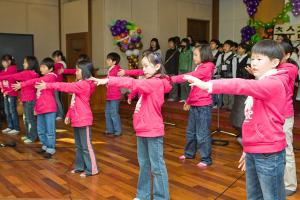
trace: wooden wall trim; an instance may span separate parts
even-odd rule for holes
[[[61,23],[62,25],[61,20],[61,0],[58,0],[58,14],[59,12],[58,16],[59,30],[59,49],[63,48],[62,47],[62,43],[61,45],[62,41],[62,30],[61,25],[62,27]]]
[[[212,3],[212,38],[219,39],[219,0],[213,0]]]
[[[91,60],[92,58],[92,0],[88,0],[88,38],[89,42],[88,40],[89,46],[88,44],[89,48],[88,50],[89,52],[89,56]]]

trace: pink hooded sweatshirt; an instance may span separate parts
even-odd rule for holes
[[[95,91],[95,87],[96,87],[93,81],[87,80],[82,80],[72,83],[47,83],[47,89],[52,89],[57,90],[62,92],[73,93],[71,103],[68,111],[66,115],[66,117],[70,118],[72,127],[78,127],[91,126],[93,123],[93,117],[90,105],[90,101],[92,93]]]
[[[64,69],[64,65],[62,63],[58,62],[59,63],[55,63],[54,66],[54,72],[57,76],[57,82],[63,82],[63,74],[59,74],[59,71],[62,69]]]
[[[114,86],[108,85],[107,84],[106,99],[107,100],[119,100],[123,97],[122,96],[120,88]],[[121,68],[119,65],[114,65],[116,66],[111,67],[108,72],[108,78],[113,76],[117,76],[117,74]]]
[[[214,63],[210,62],[206,62],[206,63],[201,64],[196,67],[195,71],[186,74],[182,74],[177,76],[172,76],[171,79],[173,83],[177,83],[186,82],[183,78],[184,75],[190,75],[198,78],[204,81],[211,81],[214,70]],[[207,106],[212,104],[212,100],[211,96],[208,92],[201,89],[197,87],[192,87],[188,98],[186,101],[186,103],[192,106]]]
[[[121,87],[127,88],[133,91],[138,91],[140,97],[136,105],[133,117],[133,123],[135,131],[137,136],[142,137],[159,137],[164,135],[164,126],[161,111],[162,106],[164,102],[164,94],[169,92],[172,87],[168,78],[161,78],[157,76],[147,79],[136,79],[124,77],[109,77],[108,86]]]
[[[36,94],[37,98],[36,104],[35,107],[35,112],[38,114],[43,114],[57,111],[57,108],[55,100],[54,91],[49,89],[45,89],[47,90],[37,90]],[[39,78],[32,79],[24,82],[21,82],[21,88],[26,87],[30,87],[35,86],[35,84],[40,82],[43,81],[48,83],[51,82],[56,82],[57,77],[58,76],[54,73],[51,72]]]
[[[2,76],[0,76],[0,80],[6,80],[12,82],[21,81],[25,81],[37,78],[40,76],[34,71],[32,70],[24,70],[24,71],[10,75]],[[21,88],[20,97],[21,97],[21,101],[24,102],[32,101],[36,100],[36,90],[34,86],[29,86],[31,87],[27,87]]]
[[[14,84],[17,82],[13,81],[4,80],[0,82],[2,83],[1,85],[2,93],[5,95],[13,96],[17,96],[18,94],[18,92],[12,89],[12,84]],[[10,66],[1,72],[0,71],[0,76],[12,75],[13,74],[17,73],[17,69],[16,65],[12,65]]]
[[[245,119],[243,123],[242,130],[243,133],[242,138],[244,152],[249,153],[273,153],[281,151],[286,148],[286,142],[285,135],[283,131],[283,125],[285,121],[285,117],[284,117],[287,101],[286,90],[289,78],[287,71],[279,71],[274,74],[269,75],[264,77],[259,80],[250,80],[234,78],[235,79],[228,79],[212,80],[212,93],[217,94],[230,94],[245,95],[249,96],[245,103]]]
[[[287,102],[285,112],[285,118],[289,118],[294,116],[293,99],[294,87],[296,78],[298,74],[298,68],[294,64],[288,63],[284,63],[277,67],[278,70],[285,70],[288,72],[289,78],[287,92]]]

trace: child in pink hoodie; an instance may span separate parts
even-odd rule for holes
[[[243,154],[240,160],[240,167],[246,171],[247,199],[272,199],[281,200],[285,199],[284,175],[285,163],[285,155],[286,141],[283,129],[285,111],[287,102],[287,96],[289,76],[286,70],[277,71],[276,69],[284,55],[284,51],[282,47],[273,40],[262,40],[254,45],[252,49],[251,62],[251,67],[257,80],[233,79],[227,79],[215,80],[207,82],[202,81],[192,76],[185,76],[185,78],[195,86],[214,94],[218,94],[223,93],[228,94],[247,95],[248,97],[245,103],[245,118],[242,129],[243,133],[242,140],[245,154]]]
[[[11,88],[12,84],[16,82],[14,81],[3,80],[1,85],[2,92],[4,97],[4,107],[8,128],[2,130],[2,132],[7,134],[14,135],[19,133],[20,131],[19,123],[19,119],[17,111],[17,97],[18,93]],[[17,68],[11,55],[3,55],[1,59],[2,65],[4,69],[5,70],[1,71],[0,76],[11,75],[17,73]]]
[[[120,88],[119,88],[115,86],[109,85],[107,86],[106,95],[105,117],[106,119],[106,134],[110,136],[119,136],[122,134],[121,121],[119,113],[119,107],[120,101],[122,97]],[[107,56],[106,62],[109,67],[108,73],[108,77],[115,76],[117,76],[118,72],[121,68],[119,65],[120,59],[120,55],[114,52],[110,52]]]
[[[66,115],[65,122],[67,124],[71,123],[72,127],[74,127],[74,135],[76,148],[76,152],[75,167],[70,173],[80,173],[81,177],[91,176],[99,173],[94,152],[91,141],[91,128],[93,121],[93,117],[92,112],[90,106],[90,99],[92,94],[95,90],[95,85],[93,81],[87,79],[91,78],[91,73],[87,67],[89,63],[83,61],[78,63],[77,67],[76,76],[77,82],[73,83],[64,83],[60,82],[52,83],[46,83],[44,82],[37,84],[37,88],[41,90],[46,89],[52,89],[73,94],[70,107]]]
[[[63,82],[63,74],[60,73],[60,71],[66,68],[65,57],[62,52],[63,51],[57,50],[52,53],[52,57],[55,63],[53,72],[57,75],[57,82]],[[64,113],[62,101],[62,96],[60,92],[59,91],[55,91],[55,99],[57,107],[57,111],[56,120],[60,120],[64,118]]]
[[[186,143],[183,155],[178,158],[182,160],[189,159],[194,159],[198,150],[201,156],[201,161],[196,165],[199,167],[206,167],[212,164],[211,153],[211,134],[209,129],[211,124],[212,100],[211,95],[206,91],[204,91],[197,87],[192,87],[188,97],[184,105],[184,109],[189,111],[189,116],[188,125],[186,133]],[[189,73],[171,77],[172,83],[180,83],[187,81],[183,79],[184,75],[189,75],[194,76],[202,80],[207,81],[211,80],[214,70],[213,56],[210,49],[210,45],[201,45],[200,47],[196,47],[193,51],[193,61],[197,66],[195,71]]]
[[[26,87],[22,88],[20,93],[21,93],[20,98],[23,104],[23,119],[26,132],[26,135],[21,139],[25,142],[23,143],[29,144],[34,142],[37,138],[37,123],[36,118],[34,115],[34,107],[36,103],[36,90],[34,86],[30,86],[32,87]],[[37,59],[33,56],[26,56],[23,63],[24,71],[9,75],[4,76],[0,76],[1,81],[5,80],[13,82],[20,81],[25,81],[33,79],[39,77],[38,70],[39,64]]]
[[[140,167],[140,171],[137,189],[137,195],[136,200],[151,199],[151,176],[154,176],[153,185],[153,199],[159,199],[170,200],[169,193],[167,169],[166,168],[163,156],[163,146],[164,126],[161,111],[162,106],[164,102],[164,94],[169,92],[172,88],[168,77],[164,75],[164,69],[161,63],[161,58],[159,54],[150,52],[146,52],[143,56],[142,61],[141,61],[146,79],[136,79],[124,77],[109,77],[106,79],[93,79],[99,84],[108,84],[108,86],[121,87],[127,88],[138,92],[140,96],[135,109],[133,117],[133,123],[137,138],[137,145],[138,159]]]
[[[40,91],[42,90],[37,89],[36,95],[37,99],[36,104],[34,110],[37,115],[37,130],[39,138],[42,144],[42,149],[38,150],[38,154],[39,153],[43,154],[44,158],[50,159],[55,152],[56,136],[56,131],[55,120],[57,108],[55,102],[54,91],[49,89]],[[40,67],[40,71],[43,76],[39,78],[32,79],[15,84],[13,86],[15,90],[21,89],[27,87],[32,87],[37,83],[42,81],[47,82],[56,82],[57,77],[55,73],[51,72],[54,70],[54,61],[50,58],[46,58],[41,61]]]

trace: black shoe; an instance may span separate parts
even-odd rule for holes
[[[122,133],[117,133],[119,134],[114,134],[115,138],[116,137],[122,136]]]
[[[46,151],[42,149],[40,149],[36,151],[38,154],[44,154]]]
[[[286,188],[285,192],[286,190],[286,196],[291,196],[296,193],[296,191],[288,190]]]
[[[108,132],[104,134],[109,137],[114,137],[114,134],[112,133],[108,133]]]
[[[53,154],[51,154],[47,152],[45,152],[43,156],[45,159],[50,159],[51,158]]]

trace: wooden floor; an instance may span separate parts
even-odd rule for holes
[[[121,200],[134,199],[139,168],[136,153],[136,138],[133,133],[132,124],[130,116],[131,111],[126,110],[122,115],[123,131],[123,136],[116,138],[111,138],[107,137],[103,134],[105,125],[104,114],[98,114],[94,115],[95,121],[93,128],[93,142],[98,163],[100,167],[100,174],[92,177],[84,178],[68,173],[72,169],[74,158],[74,147],[73,132],[71,128],[66,126],[59,122],[57,126],[57,152],[53,159],[47,160],[43,159],[40,155],[35,152],[40,146],[39,144],[25,145],[20,142],[20,136],[9,137],[0,133],[0,141],[12,139],[17,141],[17,148],[11,148],[6,147],[0,149],[0,199],[66,199]],[[214,138],[223,138],[230,141],[229,145],[224,147],[220,146],[213,146],[212,156],[213,160],[213,165],[205,170],[201,170],[196,167],[199,157],[194,160],[182,162],[177,159],[182,154],[185,141],[185,131],[186,121],[175,120],[177,126],[166,126],[166,133],[164,150],[169,178],[171,199],[176,200],[202,200],[211,199],[236,200],[246,199],[245,186],[245,174],[237,169],[238,161],[241,154],[241,149],[236,142],[234,137],[221,135],[215,135]],[[300,151],[295,149],[297,164],[300,167]],[[300,191],[292,197],[287,198],[290,200],[300,199]],[[298,181],[300,182],[300,170],[298,166]]]

